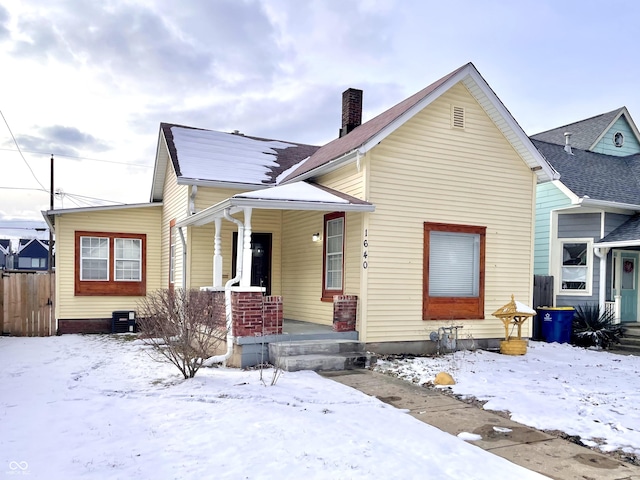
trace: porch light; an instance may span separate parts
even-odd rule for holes
[[[312,236],[312,241],[314,242],[318,242],[320,238],[320,233],[314,233]]]

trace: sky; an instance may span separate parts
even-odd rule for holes
[[[40,220],[50,203],[50,157],[54,154],[55,209],[111,203],[148,203],[160,121],[226,132],[237,130],[248,135],[320,146],[338,136],[342,92],[349,87],[364,89],[364,122],[466,63],[473,63],[528,135],[626,106],[632,115],[640,115],[640,99],[637,94],[640,3],[630,0],[501,0],[445,2],[430,0],[227,0],[176,3],[164,0],[86,2],[82,0],[0,0],[0,221],[21,219]]]
[[[425,478],[426,470],[430,480],[460,479],[471,480],[535,480],[547,478],[483,450],[412,417],[407,410],[399,410],[382,401],[310,371],[282,372],[272,386],[273,370],[245,370],[226,368],[202,368],[193,379],[185,380],[175,367],[152,361],[140,340],[126,341],[119,335],[65,335],[57,337],[0,337],[0,426],[0,477],[52,480],[164,479],[323,479]]]

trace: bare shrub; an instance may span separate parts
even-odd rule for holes
[[[168,361],[177,367],[185,378],[193,378],[207,357],[214,354],[216,349],[226,338],[226,327],[224,305],[216,305],[210,292],[178,289],[174,290],[164,289],[158,290],[141,301],[138,306],[138,317],[139,329],[143,342],[150,347],[150,356],[159,361]]]

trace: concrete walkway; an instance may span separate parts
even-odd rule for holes
[[[571,480],[640,480],[640,468],[620,461],[565,440],[516,423],[497,414],[466,403],[433,389],[424,388],[393,377],[368,370],[349,370],[336,372],[320,372],[323,376],[361,391],[395,407],[408,410],[409,414],[415,418],[453,435],[463,432],[475,433],[482,436],[482,440],[470,442],[476,446],[526,468],[554,479]]]

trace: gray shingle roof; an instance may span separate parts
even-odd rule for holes
[[[570,139],[571,147],[586,150],[590,149],[598,138],[617,117],[625,107],[621,108],[586,119],[533,135],[529,138],[559,145],[565,145],[565,139],[564,133],[569,132],[572,134]]]
[[[611,156],[573,148],[573,155],[567,153],[562,144],[558,145],[531,139],[534,144],[547,160],[561,175],[560,181],[575,194],[579,197],[587,196],[591,199],[634,205],[640,205],[640,154],[625,157]]]
[[[640,239],[640,214],[636,214],[624,223],[615,229],[602,239],[595,243],[631,241]]]

